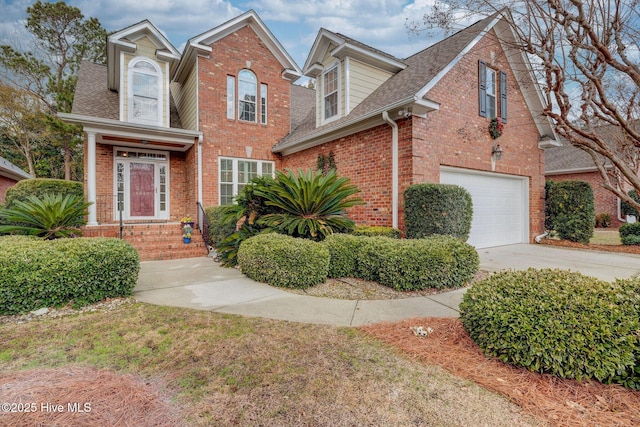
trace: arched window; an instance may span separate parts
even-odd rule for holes
[[[238,76],[238,115],[240,120],[254,122],[256,121],[256,117],[257,81],[256,77],[250,70],[241,70]]]
[[[130,84],[129,95],[129,120],[132,121],[151,124],[158,125],[160,121],[162,108],[161,85],[161,73],[158,67],[152,62],[146,58],[131,62],[129,69]]]

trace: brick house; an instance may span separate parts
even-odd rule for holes
[[[4,204],[5,200],[6,191],[16,183],[21,180],[26,179],[32,178],[30,175],[12,163],[0,156],[0,204]]]
[[[357,222],[402,227],[402,193],[407,186],[419,182],[448,182],[463,185],[471,191],[476,210],[470,243],[482,246],[530,241],[532,236],[543,232],[544,148],[556,142],[549,122],[538,117],[543,105],[525,58],[501,41],[514,37],[507,24],[496,14],[407,59],[398,59],[342,35],[321,28],[304,67],[304,74],[317,80],[317,91],[292,84],[303,72],[253,10],[190,39],[181,55],[150,21],[146,20],[108,36],[108,65],[81,64],[72,113],[59,115],[68,122],[82,124],[85,132],[85,182],[88,201],[94,201],[85,234],[115,236],[122,214],[126,238],[138,247],[144,260],[194,255],[183,246],[203,251],[202,245],[182,245],[174,235],[180,217],[197,215],[196,204],[207,206],[231,203],[234,195],[255,176],[272,175],[279,168],[315,168],[319,154],[334,153],[339,174],[349,176],[362,190],[366,205],[348,212]],[[506,123],[502,137],[491,140],[488,129],[491,118],[498,116]],[[504,153],[500,161],[491,151],[497,147]]]

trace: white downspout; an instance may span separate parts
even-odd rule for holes
[[[94,225],[98,225],[97,219],[96,200],[96,132],[88,131],[87,134],[87,162],[86,160],[87,168],[87,201],[92,204],[88,208],[88,220],[87,225],[93,226]]]
[[[203,136],[201,133],[198,137],[197,148],[197,196],[198,202],[202,205],[203,196],[202,173],[202,150]]]
[[[392,224],[393,228],[398,228],[398,218],[399,214],[398,195],[399,170],[398,163],[398,126],[396,122],[390,118],[388,112],[384,111],[382,115],[383,120],[391,126],[392,130]]]
[[[621,200],[618,196],[617,201],[617,218],[620,222],[624,223],[626,222],[626,218],[622,218],[621,207]]]

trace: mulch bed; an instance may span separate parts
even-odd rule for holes
[[[487,358],[467,334],[459,319],[431,318],[420,318],[391,323],[378,324],[362,327],[365,332],[399,349],[410,357],[424,363],[440,366],[458,377],[464,378],[505,396],[521,407],[523,411],[550,425],[565,426],[640,426],[640,392],[627,389],[617,385],[606,385],[593,381],[579,382],[531,372],[527,370],[507,365],[494,358]],[[411,330],[412,326],[430,327],[434,331],[427,337],[416,336]]]
[[[585,244],[564,240],[548,239],[544,239],[540,242],[547,245],[580,249],[595,250],[611,252],[615,252],[635,254],[640,254],[640,246],[634,245],[613,245],[591,244]]]

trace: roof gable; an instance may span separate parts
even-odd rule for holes
[[[322,61],[328,54],[338,59],[343,59],[349,57],[392,73],[395,73],[407,67],[400,59],[348,37],[338,33],[334,33],[326,29],[321,28],[315,40],[303,70],[304,74],[312,77],[316,77],[321,73],[322,69],[320,65]]]
[[[175,80],[181,82],[187,75],[190,64],[194,62],[197,55],[208,56],[213,50],[210,45],[216,41],[223,38],[248,25],[253,30],[283,67],[282,77],[290,80],[294,80],[301,76],[301,70],[297,64],[271,32],[260,18],[255,11],[251,10],[243,14],[199,35],[192,38],[188,41],[181,61],[174,77]]]
[[[29,174],[25,172],[17,166],[0,156],[0,175],[13,180],[18,181],[24,179],[28,179],[33,178]]]
[[[169,62],[171,72],[174,72],[180,59],[180,55],[178,51],[160,31],[148,20],[143,21],[116,32],[107,37],[108,73],[108,86],[110,90],[118,90],[118,86],[120,81],[120,53],[123,52],[135,53],[137,47],[135,42],[146,36],[153,44],[156,48],[156,58]]]

